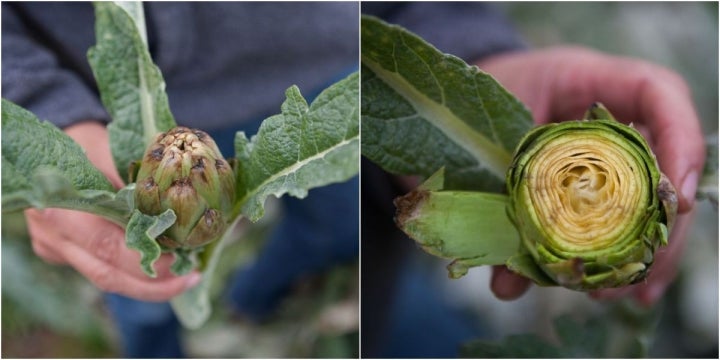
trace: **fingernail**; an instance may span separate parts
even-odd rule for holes
[[[185,288],[188,289],[192,288],[198,285],[202,280],[202,276],[201,274],[196,272],[191,274],[187,276]]]
[[[692,203],[695,197],[697,186],[698,179],[698,175],[697,171],[691,171],[685,178],[681,188],[681,192],[683,197],[686,201],[688,205]]]

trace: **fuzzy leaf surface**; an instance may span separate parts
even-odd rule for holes
[[[237,161],[238,200],[235,213],[241,213],[256,222],[264,212],[264,201],[270,194],[279,197],[286,193],[299,198],[305,197],[309,189],[346,180],[357,174],[359,166],[358,83],[358,74],[354,73],[324,90],[309,107],[297,87],[293,86],[286,91],[286,99],[281,108],[281,113],[265,119],[257,134],[248,140],[244,133],[238,131],[235,141]]]
[[[171,226],[175,222],[176,217],[173,211],[169,209],[157,216],[152,216],[146,215],[135,209],[126,228],[125,238],[127,247],[136,250],[141,253],[141,267],[146,274],[151,277],[156,277],[156,273],[153,267],[154,263],[161,256],[161,248],[155,239]]]
[[[521,137],[532,125],[531,115],[524,105],[486,73],[456,57],[441,52],[417,36],[400,27],[388,24],[373,17],[363,16],[361,25],[362,95],[362,154],[388,171],[397,174],[429,176],[443,166],[446,170],[446,188],[450,190],[473,190],[503,192],[505,171],[510,162],[515,146]]]
[[[146,35],[137,29],[145,28],[141,3],[127,4],[121,7],[111,2],[96,2],[95,6],[96,24],[95,22],[96,45],[88,51],[88,58],[97,82],[102,101],[112,118],[112,122],[108,126],[113,157],[117,169],[122,179],[128,180],[128,168],[130,163],[141,158],[145,149],[155,134],[168,130],[176,125],[170,111],[163,78],[159,69],[153,62],[144,39]]]
[[[82,148],[63,132],[51,123],[39,121],[34,114],[4,99],[2,103],[2,204],[3,212],[16,211],[31,207],[42,208],[54,207],[85,211],[103,216],[119,224],[126,222],[129,206],[124,195],[117,198],[111,183],[88,160]]]

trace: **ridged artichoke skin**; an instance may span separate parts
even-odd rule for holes
[[[179,248],[190,249],[205,245],[219,238],[227,228],[235,194],[235,183],[233,171],[228,163],[223,157],[213,139],[206,133],[200,130],[183,127],[176,127],[168,131],[157,135],[152,143],[147,148],[139,167],[134,197],[136,208],[146,215],[158,215],[168,209],[173,209],[178,220],[157,240],[163,247],[170,249]]]
[[[666,206],[664,197],[675,196],[673,187],[660,172],[655,158],[646,142],[635,129],[612,120],[595,120],[591,121],[573,121],[536,127],[521,140],[507,174],[507,189],[511,198],[508,213],[520,233],[522,247],[521,252],[529,254],[540,269],[554,282],[565,287],[578,290],[589,290],[627,285],[644,280],[653,261],[655,249],[667,242],[668,229],[674,216],[672,206]],[[603,163],[602,153],[593,153],[573,164],[572,156],[586,156],[582,151],[572,152],[572,141],[587,141],[587,135],[596,139],[577,146],[581,148],[604,147],[603,143],[632,158],[634,166],[611,175],[608,169],[613,164]],[[551,164],[546,164],[534,157],[539,153],[552,154],[552,149],[544,146],[562,146],[569,146],[564,155]],[[577,238],[562,239],[563,227],[571,229],[570,233],[577,234]],[[539,178],[544,176],[558,176],[548,184]],[[603,224],[606,218],[617,220],[624,218],[628,221]],[[553,164],[557,164],[558,172],[545,175],[543,171],[552,171]],[[637,185],[635,191],[623,191],[623,186]],[[582,226],[564,226],[578,219]],[[530,167],[543,175],[532,173]],[[542,205],[553,209],[539,209]],[[614,210],[620,215],[610,216]],[[522,274],[524,269],[514,269]],[[582,210],[589,216],[583,217]]]

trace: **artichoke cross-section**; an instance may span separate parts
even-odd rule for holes
[[[677,201],[674,188],[660,171],[653,153],[645,140],[633,127],[616,122],[603,108],[596,108],[604,118],[550,124],[537,127],[524,136],[516,149],[514,159],[507,173],[507,189],[510,199],[508,214],[518,230],[521,240],[521,248],[518,255],[507,260],[509,268],[540,283],[552,283],[578,290],[589,290],[627,285],[644,280],[654,260],[655,249],[667,243],[668,231],[674,218]],[[538,279],[537,274],[543,274],[548,277]]]

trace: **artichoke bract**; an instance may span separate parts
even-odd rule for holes
[[[158,134],[145,152],[136,177],[137,181],[134,195],[135,207],[146,215],[158,215],[171,208],[176,216],[176,222],[156,239],[165,250],[178,249],[192,249],[202,246],[220,238],[227,229],[235,195],[235,184],[233,171],[229,164],[223,157],[213,139],[205,132],[184,127],[176,127],[166,132]]]
[[[677,205],[675,190],[668,180],[659,170],[655,157],[643,137],[632,127],[616,122],[602,106],[594,106],[585,117],[593,120],[572,121],[539,126],[524,136],[516,149],[513,161],[507,173],[507,190],[510,198],[508,214],[520,234],[521,246],[519,254],[510,258],[507,263],[510,269],[534,280],[540,284],[557,284],[571,289],[588,290],[628,285],[644,279],[653,261],[655,251],[659,246],[667,244],[668,233],[674,219]]]

